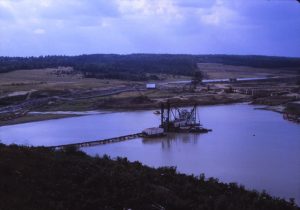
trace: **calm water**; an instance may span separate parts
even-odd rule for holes
[[[137,160],[150,166],[177,166],[178,171],[198,175],[203,172],[208,177],[213,176],[224,182],[237,182],[244,185],[249,189],[266,190],[272,195],[287,198],[294,197],[299,205],[300,201],[300,126],[284,120],[280,114],[268,111],[256,110],[251,106],[244,104],[207,106],[199,108],[199,114],[201,118],[201,122],[205,127],[213,129],[213,132],[206,134],[182,134],[170,135],[164,138],[150,140],[138,139],[118,143],[82,149],[92,155],[100,155],[107,154],[112,157],[121,156],[133,161]],[[13,143],[29,145],[53,145],[100,139],[138,132],[145,128],[159,125],[159,116],[153,114],[153,111],[136,111],[132,112],[111,113],[30,123],[0,127],[0,138],[2,142],[8,144]]]

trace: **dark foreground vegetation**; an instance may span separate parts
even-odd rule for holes
[[[159,78],[155,75],[159,73],[177,75],[192,76],[197,68],[197,63],[216,63],[239,66],[247,66],[261,68],[300,68],[300,58],[277,57],[263,56],[248,56],[226,55],[181,55],[159,54],[133,54],[127,55],[105,54],[94,54],[90,55],[70,56],[51,56],[29,57],[0,57],[0,72],[7,72],[22,69],[30,69],[53,68],[61,66],[68,66],[72,67],[76,70],[84,73],[86,77],[94,77],[104,79],[140,80],[154,80]]]
[[[245,190],[241,185],[220,183],[215,179],[205,179],[203,175],[197,177],[176,173],[176,168],[163,168],[155,169],[144,166],[137,162],[130,163],[127,159],[120,158],[113,160],[105,156],[101,158],[89,156],[72,148],[61,151],[55,151],[45,148],[33,148],[14,146],[6,146],[0,143],[0,210],[54,210],[59,209],[63,210],[132,209],[202,209],[239,210],[254,209],[279,210],[299,209],[291,202],[287,202],[281,199],[270,197],[268,194]]]

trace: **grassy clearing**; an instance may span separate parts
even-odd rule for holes
[[[101,79],[86,78],[82,78],[82,75],[76,73],[68,75],[68,74],[61,76],[56,75],[55,73],[58,69],[36,69],[34,70],[19,70],[11,72],[5,73],[0,73],[0,88],[2,93],[19,91],[42,90],[82,90],[108,88],[117,86],[122,85],[126,85],[129,83],[125,81]]]
[[[237,66],[227,65],[212,63],[198,63],[198,68],[202,71],[203,71],[205,76],[210,79],[216,79],[237,78],[256,77],[283,76],[293,76],[298,74],[299,70],[299,68],[272,69],[262,68],[258,68],[243,66]]]

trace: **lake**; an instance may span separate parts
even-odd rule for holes
[[[132,162],[138,160],[144,164],[155,167],[164,166],[176,166],[179,172],[198,175],[205,172],[206,177],[214,177],[223,182],[235,182],[245,185],[247,189],[265,190],[272,195],[286,198],[295,197],[297,203],[300,204],[300,126],[283,119],[281,114],[263,110],[256,110],[254,106],[243,104],[204,106],[198,108],[201,123],[207,128],[214,129],[208,134],[171,134],[166,137],[153,139],[136,139],[123,142],[92,147],[82,149],[90,155],[102,155],[107,154],[113,158],[118,156],[126,157]],[[0,127],[0,139],[2,143],[9,144],[13,143],[27,145],[43,145],[47,146],[101,139],[140,132],[145,128],[156,126],[160,123],[160,116],[154,115],[153,111],[135,111],[95,114],[85,116],[43,121]]]

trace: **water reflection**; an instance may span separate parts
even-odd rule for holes
[[[164,137],[150,138],[144,138],[142,139],[142,143],[147,145],[148,144],[160,144],[162,149],[163,150],[167,150],[171,148],[172,146],[172,145],[180,143],[191,144],[197,144],[201,137],[201,135],[205,135],[206,134],[186,133],[169,133],[168,135]]]

